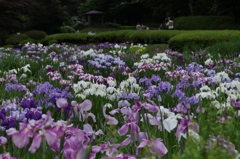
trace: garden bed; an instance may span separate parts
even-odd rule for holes
[[[0,85],[0,97],[1,101],[0,116],[1,125],[0,140],[1,149],[0,154],[1,158],[12,156],[12,158],[37,158],[41,159],[54,158],[78,159],[87,158],[116,158],[120,159],[151,158],[181,159],[186,158],[234,158],[239,155],[240,143],[239,129],[240,81],[239,77],[240,57],[238,52],[230,53],[226,56],[214,56],[205,50],[186,52],[182,53],[153,47],[149,49],[147,45],[132,43],[112,43],[107,42],[90,45],[55,44],[47,46],[40,44],[27,44],[19,49],[7,48],[0,48]]]

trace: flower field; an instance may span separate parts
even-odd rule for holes
[[[159,158],[172,159],[188,159],[239,158],[240,142],[240,57],[238,53],[222,55],[205,51],[193,52],[182,54],[176,51],[167,50],[161,53],[157,48],[154,52],[147,52],[147,45],[124,43],[107,43],[80,45],[54,44],[47,46],[40,44],[26,44],[22,47],[17,49],[7,48],[0,48],[0,147],[0,158],[38,159],[144,159],[155,159]]]

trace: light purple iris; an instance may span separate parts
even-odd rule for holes
[[[90,110],[91,110],[92,106],[92,102],[89,100],[85,100],[81,103],[77,103],[76,101],[72,101],[71,104],[74,108],[73,107],[75,114],[75,115],[79,116],[79,121],[84,121],[89,117],[91,117],[93,120],[93,122],[96,122],[96,119],[94,114],[92,113],[87,112]]]
[[[72,128],[74,127],[70,128],[66,131],[65,143],[64,141],[63,149],[64,157],[67,159],[76,159],[85,158],[86,153],[86,149],[87,145],[85,145],[89,142],[89,138],[87,136],[86,132],[77,128]]]
[[[0,154],[0,158],[3,159],[19,159],[16,157],[12,157],[10,153],[8,152],[4,152],[6,153]]]
[[[40,147],[42,140],[42,136],[45,136],[47,143],[51,146],[52,146],[57,142],[59,138],[58,137],[57,132],[51,131],[51,126],[53,122],[53,120],[49,111],[48,111],[46,115],[45,114],[43,115],[41,120],[35,121],[36,120],[31,120],[27,123],[18,123],[20,124],[18,132],[15,128],[11,128],[7,130],[6,131],[7,135],[12,137],[12,140],[15,146],[19,147],[17,148],[22,148],[29,144],[30,140],[30,138],[33,138],[33,142],[32,142],[30,147],[29,150],[31,153],[35,153],[36,150]]]
[[[126,100],[120,100],[118,103],[118,107],[126,107],[124,106],[129,107],[130,105],[130,103]]]
[[[56,104],[58,108],[66,108],[68,106],[68,102],[66,98],[57,98],[56,100]]]
[[[6,137],[2,136],[0,136],[0,146],[5,145],[7,142],[8,141]]]
[[[139,145],[137,148],[137,154],[135,155],[139,156],[140,154],[140,149],[147,146],[149,150],[152,154],[159,155],[162,157],[166,154],[167,154],[168,151],[164,144],[163,145],[162,139],[158,138],[156,138],[152,140],[143,139],[143,140]]]
[[[138,126],[136,121],[131,120],[127,120],[123,126],[118,130],[118,134],[121,136],[125,135],[128,131],[129,127],[131,131],[131,133],[133,133],[134,134],[139,132],[140,130],[139,126]]]
[[[118,120],[115,118],[111,116],[106,114],[106,106],[104,106],[103,109],[103,114],[108,125],[117,125],[118,124]]]
[[[102,135],[103,135],[103,133],[101,129],[95,132],[90,124],[84,124],[84,129],[83,129],[87,134],[88,136],[92,136],[93,141],[95,138],[95,136]]]

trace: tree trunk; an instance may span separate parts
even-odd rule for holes
[[[190,15],[193,15],[193,0],[189,0],[188,6],[189,6]]]

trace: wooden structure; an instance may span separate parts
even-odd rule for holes
[[[104,12],[101,12],[96,10],[92,10],[92,11],[87,12],[81,15],[81,17],[85,19],[85,16],[87,16],[87,20],[88,19],[86,23],[84,21],[85,24],[90,25],[92,24],[92,20],[93,16],[100,15],[101,17],[101,24],[103,24],[103,16]]]

